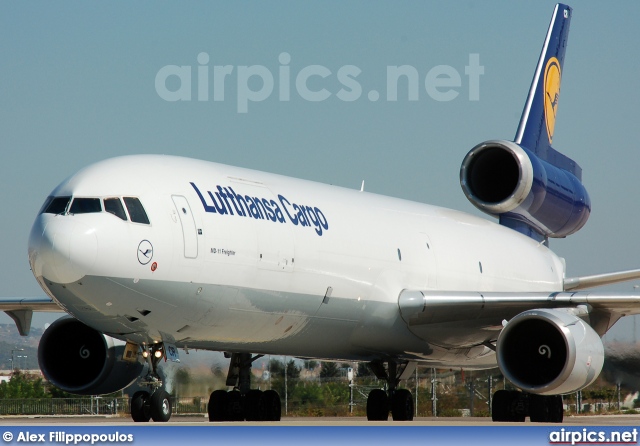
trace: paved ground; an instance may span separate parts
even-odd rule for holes
[[[371,426],[375,425],[386,426],[394,425],[401,426],[472,426],[495,425],[490,418],[471,418],[467,417],[449,418],[439,418],[423,417],[417,418],[412,422],[369,422],[363,417],[345,417],[303,418],[285,417],[279,423],[266,422],[260,423],[254,422],[232,423],[216,423],[216,425],[249,425],[264,426],[268,425],[287,426]],[[34,417],[9,416],[0,418],[0,425],[8,426],[29,425],[86,425],[119,426],[135,425],[129,417],[63,416],[42,416]],[[640,426],[640,415],[600,415],[598,416],[587,416],[565,417],[564,426]],[[169,423],[163,423],[163,425],[185,425],[190,426],[211,425],[204,416],[174,416]],[[520,423],[500,423],[504,425],[514,426]],[[531,425],[528,421],[520,424]],[[141,423],[136,425],[146,425]]]

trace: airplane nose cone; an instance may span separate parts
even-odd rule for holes
[[[44,217],[40,216],[32,229],[29,244],[29,258],[33,272],[36,277],[42,276],[48,280],[58,283],[70,283],[78,280],[85,276],[95,263],[97,255],[97,239],[94,228],[73,220],[74,217],[66,216]]]

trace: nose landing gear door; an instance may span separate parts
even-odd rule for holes
[[[197,258],[198,252],[198,244],[196,224],[188,202],[184,196],[173,195],[172,198],[178,215],[180,220],[183,235],[184,247],[184,258]]]

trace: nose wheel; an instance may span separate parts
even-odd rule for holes
[[[151,419],[156,422],[168,422],[172,413],[172,407],[169,394],[165,391],[161,389],[157,389],[152,395],[145,391],[140,391],[135,393],[131,400],[131,415],[134,422],[149,422]]]
[[[149,393],[144,391],[137,391],[131,399],[130,411],[132,418],[134,422],[148,422],[151,418],[149,400]]]

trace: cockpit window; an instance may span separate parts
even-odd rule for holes
[[[151,224],[144,209],[139,199],[135,197],[123,197],[125,204],[132,222],[140,223],[145,224]]]
[[[104,204],[104,208],[106,212],[111,213],[121,219],[126,221],[127,217],[120,199],[116,197],[117,198],[107,198],[103,200]]]
[[[65,196],[63,197],[48,197],[44,204],[40,213],[59,214],[63,214],[66,210],[71,198],[70,196]]]
[[[74,214],[97,213],[102,211],[100,199],[96,198],[79,198],[75,197],[73,201],[69,210],[69,213]]]

